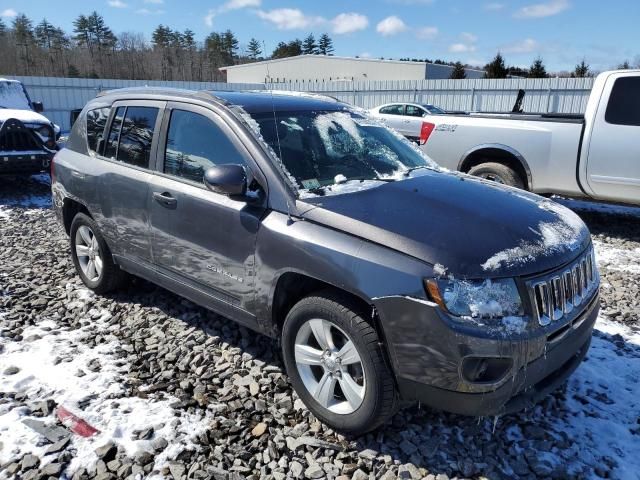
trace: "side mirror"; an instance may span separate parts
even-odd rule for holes
[[[224,164],[212,167],[207,170],[204,175],[204,183],[208,189],[216,193],[228,196],[244,196],[247,191],[247,175],[244,166],[233,164]]]
[[[43,102],[32,102],[32,107],[34,111],[38,113],[42,113],[44,111],[44,107],[42,103]]]

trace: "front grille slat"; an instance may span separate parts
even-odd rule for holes
[[[541,280],[534,280],[529,285],[533,301],[536,316],[540,325],[546,326],[565,317],[591,297],[599,280],[592,247],[584,255],[571,265],[553,273]]]

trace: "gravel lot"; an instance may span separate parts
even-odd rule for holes
[[[72,268],[67,239],[51,210],[46,176],[3,182],[0,198],[0,477],[9,478],[232,478],[425,478],[441,480],[448,478],[640,478],[640,209],[567,202],[590,225],[602,275],[602,310],[589,355],[565,387],[528,412],[497,418],[476,419],[441,413],[415,406],[398,413],[389,425],[374,434],[356,439],[343,438],[316,421],[294,394],[283,371],[277,344],[151,284],[135,279],[127,290],[100,298],[84,288]],[[54,411],[61,405],[100,431],[90,438],[72,433],[59,422]]]

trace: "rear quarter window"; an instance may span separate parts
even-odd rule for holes
[[[640,77],[623,77],[616,79],[611,92],[605,115],[605,121],[611,124],[631,126],[640,126]]]
[[[102,151],[97,151],[103,148],[103,141],[105,126],[109,116],[111,109],[110,107],[103,107],[88,111],[86,115],[86,133],[88,150],[93,153],[102,154]]]

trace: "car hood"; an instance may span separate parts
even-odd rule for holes
[[[31,110],[11,109],[4,108],[0,108],[0,123],[2,123],[8,119],[13,118],[19,120],[24,123],[35,123],[40,124],[53,125],[47,118],[40,114]]]
[[[552,269],[575,258],[590,242],[589,230],[577,215],[561,205],[533,194],[461,174],[430,171],[424,175],[346,194],[305,198],[299,205],[304,218],[391,248],[434,265],[439,264],[451,275],[466,278],[481,278],[530,275]]]

